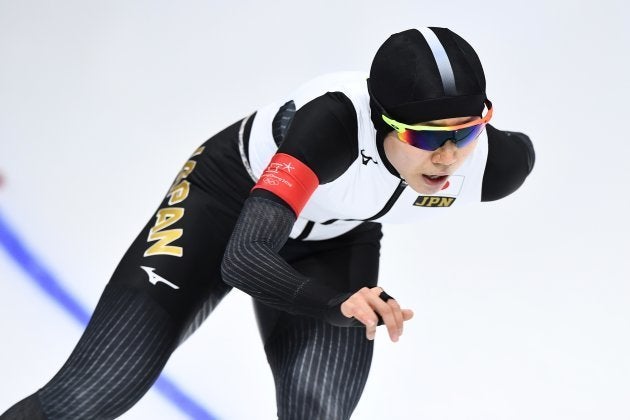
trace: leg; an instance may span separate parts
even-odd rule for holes
[[[195,329],[230,289],[220,279],[220,264],[225,247],[238,213],[225,208],[225,198],[216,199],[215,195],[200,187],[192,170],[196,166],[189,161],[185,167],[187,180],[181,190],[171,190],[153,219],[146,226],[124,256],[102,296],[84,334],[68,360],[52,380],[36,393],[17,404],[0,417],[2,420],[29,419],[110,419],[120,416],[145,394],[157,378],[171,354],[180,342]],[[181,185],[182,179],[178,178],[173,186]]]
[[[157,378],[177,343],[178,329],[170,316],[144,293],[109,284],[105,289],[88,327],[66,363],[55,377],[37,393],[48,419],[71,419],[114,418],[125,412],[145,394]]]
[[[368,377],[373,351],[373,342],[366,339],[363,329],[335,327],[317,319],[305,317],[294,317],[283,313],[280,320],[284,329],[266,344],[265,349],[275,382],[279,419],[348,419],[358,403]]]
[[[279,419],[346,419],[350,417],[359,400],[367,380],[373,351],[373,342],[366,339],[364,328],[343,328],[332,326],[318,319],[295,316],[255,303],[256,310],[268,360],[274,376]],[[375,286],[377,281],[380,232],[380,226],[369,224],[333,240],[313,242],[289,241],[282,252],[289,262],[302,273],[315,277],[343,291]]]

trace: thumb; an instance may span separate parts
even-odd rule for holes
[[[403,322],[411,319],[414,315],[413,311],[409,309],[402,309]]]

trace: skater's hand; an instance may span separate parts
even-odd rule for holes
[[[370,288],[364,287],[355,293],[342,303],[340,308],[343,315],[349,318],[353,317],[366,326],[366,337],[370,340],[374,340],[379,314],[388,330],[391,340],[396,342],[403,333],[403,323],[413,317],[413,312],[409,309],[401,309],[399,305],[395,299],[389,297],[386,302],[379,296],[384,292],[382,288],[378,287]]]

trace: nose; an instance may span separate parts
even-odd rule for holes
[[[448,140],[439,148],[434,151],[431,159],[432,163],[438,165],[451,166],[457,162],[457,151],[458,149],[454,142]]]

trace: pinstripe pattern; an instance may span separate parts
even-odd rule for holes
[[[319,279],[322,273],[312,267],[303,272],[300,262],[328,264],[339,268],[338,286],[342,288],[350,281],[344,276],[350,272],[375,284],[379,265],[367,264],[364,258],[378,258],[378,243],[380,232],[365,231],[365,239],[372,245],[353,253],[354,257],[340,260],[326,256],[313,247],[289,253],[293,256],[287,260],[276,254],[283,246],[295,218],[289,209],[270,200],[251,196],[245,203],[225,254],[221,273],[225,282],[257,298],[258,317],[264,326],[262,333],[268,360],[274,376],[279,419],[348,419],[359,401],[368,376],[373,350],[373,342],[366,339],[364,329],[333,326],[324,321],[321,313],[331,301],[327,295],[331,290],[323,290],[321,295],[315,296],[310,278]],[[327,245],[333,247],[354,247],[354,240]],[[312,253],[321,257],[302,260]],[[299,242],[289,242],[288,247],[299,246]],[[294,265],[308,277],[295,270]],[[333,254],[339,256],[344,252]]]
[[[278,147],[282,144],[296,112],[296,107],[294,101],[290,100],[280,107],[278,111],[274,117],[272,123],[272,134],[275,142]]]
[[[157,305],[141,293],[108,285],[86,330],[72,354],[60,371],[47,385],[38,392],[43,408],[50,420],[73,419],[108,419],[118,417],[127,410],[146,393],[158,376],[175,346],[177,335],[170,317]]]
[[[4,413],[0,415],[0,420],[47,420],[42,409],[40,400],[36,393],[31,395],[15,404]]]
[[[269,340],[265,347],[276,385],[276,393],[279,419],[325,419],[329,420],[348,419],[357,405],[368,376],[373,350],[373,342],[366,339],[362,328],[346,328],[329,325],[323,321],[308,317],[297,317],[291,327]]]
[[[225,282],[249,294],[264,304],[290,312],[296,310],[293,304],[297,295],[311,279],[298,273],[282,258],[277,253],[284,244],[295,221],[295,215],[284,206],[263,198],[253,197],[247,200],[226,251],[222,267],[222,276]],[[302,308],[298,308],[308,314],[309,309],[315,312],[324,308]]]
[[[211,293],[209,297],[198,310],[187,327],[181,335],[178,345],[182,343],[200,327],[205,320],[217,306],[223,298],[232,288],[221,282],[217,282],[214,286],[213,292]]]

